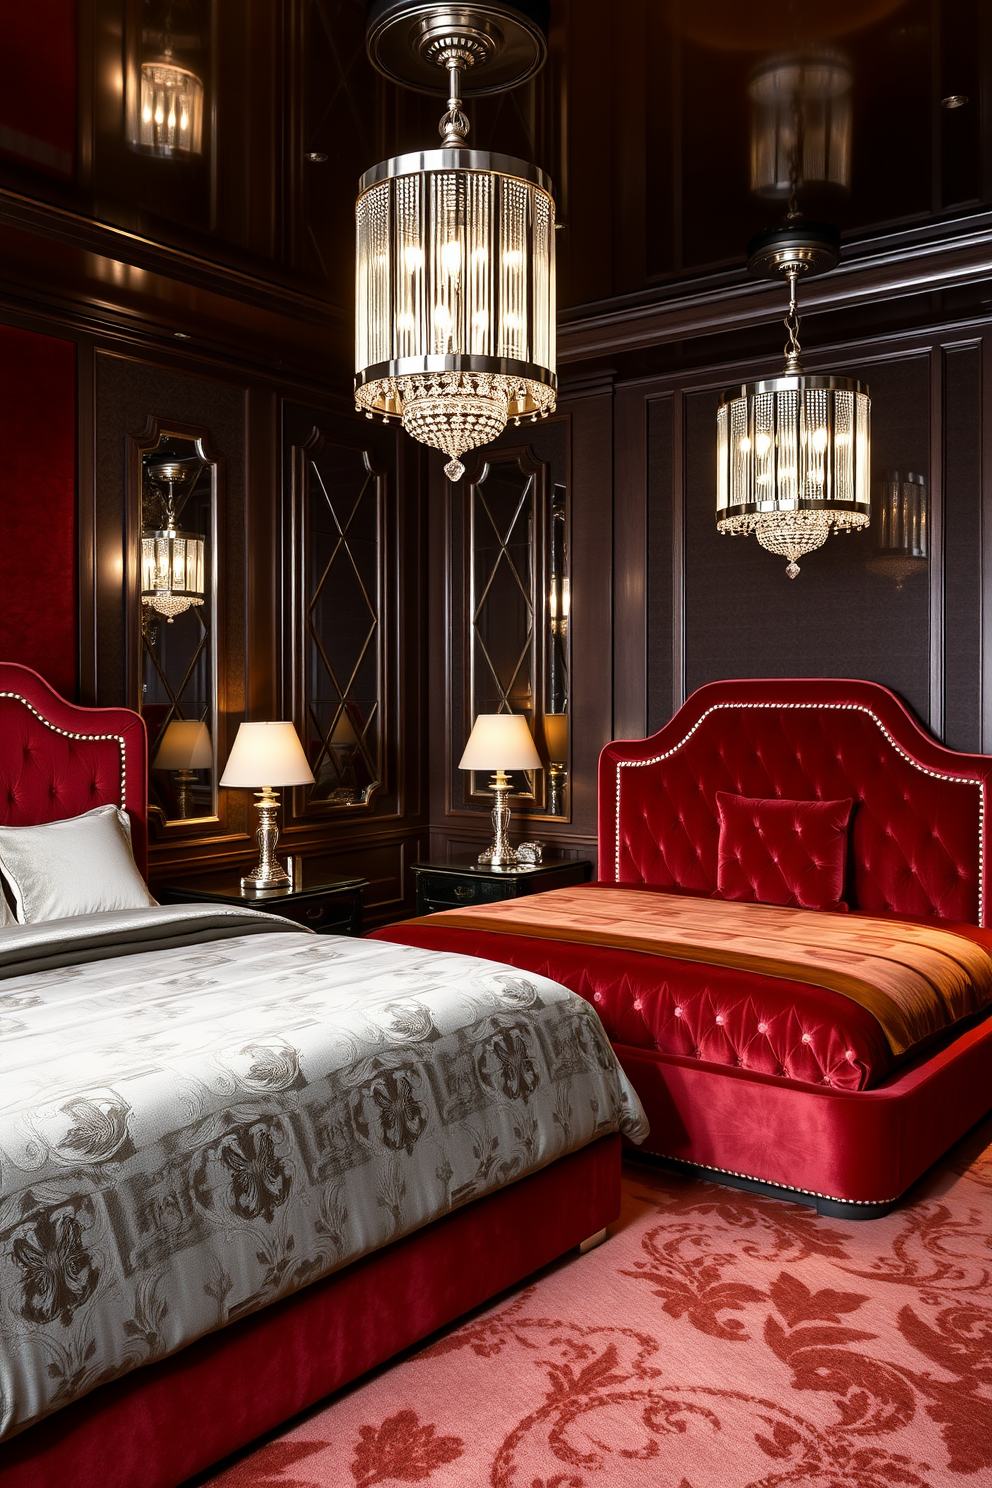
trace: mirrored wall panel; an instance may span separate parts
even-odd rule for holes
[[[549,482],[547,465],[535,458],[530,448],[492,452],[469,485],[466,531],[468,728],[480,714],[510,712],[525,716],[545,765],[541,772],[510,771],[514,795],[525,808],[555,816],[567,816],[569,679],[569,618],[571,599],[568,565],[568,522],[566,486]],[[472,771],[468,793],[473,802],[489,800],[488,774]]]
[[[300,582],[302,611],[303,725],[301,732],[314,776],[307,807],[352,808],[369,806],[383,781],[383,659],[382,594],[384,473],[365,451],[320,441],[318,447],[305,451]]]
[[[211,818],[217,815],[216,764],[216,466],[204,453],[202,440],[164,433],[155,447],[141,452],[140,604],[141,608],[141,710],[149,732],[149,802],[152,819],[164,825]]]

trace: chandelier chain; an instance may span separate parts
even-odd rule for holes
[[[787,274],[790,294],[788,311],[783,323],[786,328],[788,337],[784,349],[787,373],[798,373],[802,371],[801,354],[802,350],[799,338],[800,322],[797,299],[798,268],[790,267]]]

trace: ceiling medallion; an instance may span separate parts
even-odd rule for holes
[[[381,0],[369,9],[368,48],[372,63],[388,78],[434,92],[439,67],[448,74],[448,107],[440,122],[441,148],[404,155],[382,162],[362,176],[357,204],[356,408],[370,417],[397,418],[412,437],[450,456],[444,472],[454,481],[463,475],[462,453],[497,438],[511,418],[546,416],[555,407],[555,212],[550,180],[538,167],[512,157],[465,148],[469,125],[462,108],[462,93],[496,92],[520,84],[540,68],[546,52],[546,6],[487,3],[443,5]]]
[[[791,579],[799,574],[798,558],[822,546],[829,534],[868,527],[870,519],[869,460],[870,401],[867,386],[856,380],[838,376],[805,374],[801,360],[797,287],[800,277],[834,268],[839,258],[838,234],[831,227],[799,221],[751,240],[748,268],[753,274],[787,278],[790,293],[784,375],[728,390],[721,396],[717,421],[717,526],[720,534],[755,535],[762,547],[789,560],[786,571]]]

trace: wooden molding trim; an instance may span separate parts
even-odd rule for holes
[[[640,297],[637,304],[619,300],[563,314],[558,331],[558,360],[560,365],[650,347],[708,333],[742,330],[774,318],[781,309],[781,285],[769,283],[756,283],[738,277],[702,290],[676,284],[650,300]],[[862,253],[852,249],[847,260],[826,277],[803,286],[802,309],[807,316],[992,278],[992,227],[984,225],[978,230],[958,230],[939,240],[905,242],[905,235],[882,239]]]
[[[351,316],[344,308],[274,280],[259,277],[234,266],[206,258],[91,219],[68,210],[0,187],[0,223],[105,257],[273,313],[325,327],[330,333],[351,335]]]

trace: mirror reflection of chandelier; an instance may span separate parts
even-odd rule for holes
[[[795,222],[786,227],[757,237],[750,244],[749,270],[758,275],[787,278],[790,293],[784,375],[731,389],[722,395],[717,415],[717,530],[724,535],[755,535],[762,547],[789,560],[786,571],[791,579],[799,574],[798,558],[822,546],[829,534],[866,528],[870,520],[869,457],[870,400],[867,387],[857,380],[839,376],[806,374],[802,366],[796,289],[800,276],[833,268],[840,257],[836,231],[819,224]]]
[[[829,186],[848,190],[851,178],[852,120],[852,71],[840,53],[824,50],[803,55],[767,59],[753,72],[747,89],[751,103],[751,190],[760,197],[791,200],[804,188]]]
[[[134,49],[128,62],[126,144],[138,153],[169,158],[199,156],[202,152],[204,88],[201,78],[187,64],[186,52],[199,45],[194,25],[195,17],[183,0],[141,0],[130,46]],[[177,36],[176,25],[180,18],[192,35]]]
[[[540,169],[519,159],[465,148],[469,124],[462,110],[461,92],[497,92],[521,83],[541,66],[546,52],[544,5],[489,1],[454,6],[379,0],[370,7],[368,45],[373,64],[388,77],[433,92],[440,67],[448,72],[448,109],[440,122],[441,148],[392,158],[365,173],[357,204],[356,409],[385,419],[398,418],[412,437],[449,455],[445,473],[454,481],[464,473],[460,455],[499,436],[509,419],[544,416],[555,407],[555,211],[550,182]]]
[[[188,467],[179,461],[166,461],[147,466],[146,473],[162,504],[164,515],[164,526],[157,530],[143,532],[141,540],[141,601],[172,623],[176,616],[204,603],[204,557],[205,539],[202,535],[185,532],[177,526],[175,507],[175,486],[188,481]]]
[[[873,555],[866,565],[869,572],[894,579],[896,592],[902,591],[905,580],[929,567],[929,516],[927,483],[924,474],[910,472],[888,472],[876,496],[876,541]]]

